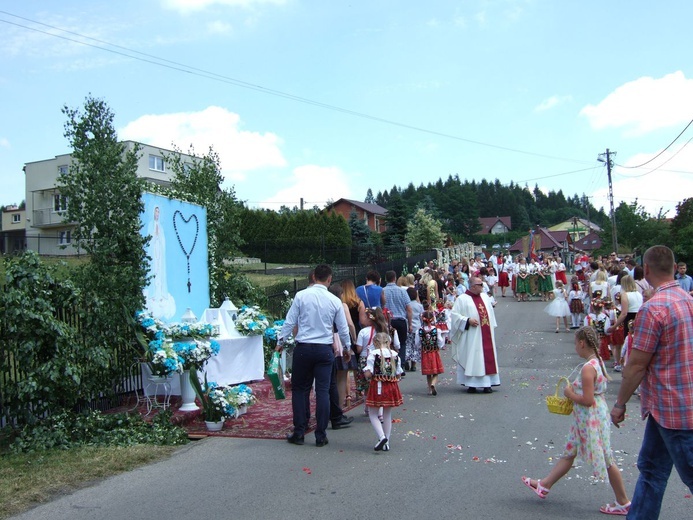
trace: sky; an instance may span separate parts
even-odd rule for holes
[[[370,187],[374,194],[396,186],[419,185],[458,175],[460,179],[538,186],[545,192],[562,190],[566,197],[586,194],[596,208],[609,211],[607,168],[598,156],[611,151],[614,202],[636,202],[652,215],[676,216],[676,204],[693,195],[693,119],[693,62],[689,35],[693,1],[630,0],[566,2],[555,0],[354,0],[350,2],[317,0],[0,0],[0,205],[15,204],[25,199],[23,164],[71,152],[64,131],[63,107],[81,108],[87,95],[105,100],[115,115],[114,124],[120,139],[205,153],[211,146],[220,156],[224,184],[250,207],[317,206],[342,198],[364,200]]]

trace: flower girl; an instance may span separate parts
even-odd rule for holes
[[[391,437],[392,421],[392,407],[403,405],[403,400],[398,383],[403,370],[400,364],[398,352],[391,349],[391,337],[388,333],[377,332],[373,340],[374,348],[368,355],[364,375],[370,382],[366,402],[369,412],[370,421],[378,437],[378,441],[374,447],[374,451],[390,451],[389,441]],[[378,410],[381,406],[383,411],[383,423],[378,416]]]
[[[553,291],[554,299],[544,308],[544,312],[556,318],[556,328],[555,332],[558,333],[560,329],[560,319],[562,316],[565,328],[565,332],[570,332],[568,324],[568,317],[571,313],[567,300],[568,295],[565,290],[563,283],[557,279],[555,288]]]

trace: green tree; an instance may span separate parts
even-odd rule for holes
[[[444,245],[445,235],[442,230],[442,223],[434,217],[423,208],[418,208],[413,217],[409,222],[407,227],[406,244],[414,251],[427,249],[440,248]]]
[[[677,204],[677,213],[672,221],[671,226],[673,249],[679,261],[683,261],[689,264],[693,261],[693,198],[688,198]]]
[[[366,203],[373,204],[377,203],[376,202],[372,191],[369,187],[364,201]]]
[[[384,233],[384,242],[388,245],[400,245],[404,244],[407,231],[408,210],[405,204],[398,192],[393,190],[390,197],[387,208],[387,214],[385,218],[387,229]]]
[[[351,263],[358,264],[365,264],[369,263],[375,253],[375,249],[372,238],[372,233],[370,229],[362,219],[360,219],[355,211],[351,211],[348,223],[351,232],[352,248],[352,256]]]
[[[103,383],[101,388],[107,388],[116,376],[110,368],[119,364],[110,362],[119,346],[125,348],[130,345],[130,337],[123,333],[126,316],[143,307],[143,288],[147,278],[145,246],[148,240],[140,234],[140,215],[143,210],[142,194],[144,181],[137,177],[138,147],[127,149],[126,145],[119,142],[113,124],[114,114],[103,100],[87,96],[83,110],[64,107],[63,112],[67,117],[64,134],[72,148],[72,163],[68,172],[61,174],[58,180],[60,192],[68,200],[65,221],[75,223],[74,236],[80,248],[89,255],[90,261],[75,271],[75,282],[83,294],[82,333],[86,343],[81,347],[90,351],[89,360],[92,376],[83,380]]]
[[[615,217],[617,228],[617,237],[619,250],[643,252],[652,245],[658,244],[671,245],[671,237],[669,225],[661,216],[653,217],[647,213],[643,207],[639,205],[637,200],[630,204],[621,202],[615,211]],[[609,224],[599,236],[607,248],[611,248],[612,240],[611,226]]]

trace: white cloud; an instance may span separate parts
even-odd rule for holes
[[[546,111],[565,103],[572,101],[572,96],[560,96],[554,95],[544,100],[535,108],[535,112],[539,112]]]
[[[348,198],[352,195],[348,176],[339,167],[327,167],[315,165],[304,165],[294,169],[287,182],[288,186],[278,191],[275,195],[264,199],[260,206],[277,210],[282,204],[291,207],[299,204],[300,198],[304,199],[306,209],[316,205],[322,208],[328,200],[336,200],[340,198]]]
[[[257,5],[267,4],[282,5],[286,3],[286,0],[162,0],[162,4],[166,8],[178,11],[182,13],[186,13],[194,11],[199,11],[215,5],[228,6],[246,8],[250,8]]]
[[[8,139],[4,137],[0,137],[0,148],[8,149],[12,148]]]
[[[649,214],[656,216],[662,208],[668,218],[673,218],[676,214],[676,205],[686,198],[693,196],[693,177],[690,173],[693,169],[693,142],[681,150],[681,145],[672,151],[668,151],[643,168],[631,169],[615,167],[612,172],[614,199],[614,206],[617,207],[623,201],[629,204],[637,199],[638,205],[644,207]],[[592,204],[598,208],[602,206],[609,213],[608,186],[593,193]],[[649,154],[639,154],[629,158],[623,165],[628,166],[636,166],[648,161],[659,152]]]
[[[645,134],[658,129],[673,127],[689,121],[693,110],[693,79],[687,79],[681,70],[660,78],[643,77],[620,86],[595,106],[590,104],[583,108],[580,114],[586,117],[593,128],[599,130],[609,128],[626,127],[628,135],[635,136]]]
[[[191,144],[199,155],[206,153],[211,145],[219,156],[223,173],[226,178],[236,181],[243,181],[248,172],[268,167],[282,167],[287,164],[280,149],[282,142],[277,135],[270,132],[261,133],[241,130],[241,120],[239,115],[220,107],[211,106],[200,112],[186,112],[157,115],[145,115],[129,123],[118,132],[120,139],[133,140],[168,149],[174,144],[186,153]]]
[[[217,20],[217,21],[212,22],[207,25],[208,31],[213,34],[226,34],[231,32],[232,26],[228,23]]]

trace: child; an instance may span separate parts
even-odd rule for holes
[[[437,396],[437,392],[436,387],[438,375],[444,373],[444,366],[440,357],[439,349],[443,347],[445,341],[441,332],[434,323],[436,318],[431,311],[425,311],[421,318],[422,325],[417,331],[415,335],[416,344],[421,351],[421,370],[423,375],[426,375],[429,395]]]
[[[421,351],[420,346],[417,348],[415,340],[415,333],[407,334],[406,358],[405,368],[416,372],[416,364],[421,361]],[[412,331],[417,331],[421,325],[420,317],[424,310],[423,306],[419,300],[419,295],[416,289],[409,287],[407,293],[411,301],[410,306],[412,310]]]
[[[368,356],[374,347],[374,338],[377,333],[390,333],[390,328],[384,313],[380,307],[366,308],[367,325],[359,332],[356,343],[355,352],[359,355],[358,368],[355,372],[356,390],[363,394],[367,394],[369,389],[369,384],[368,380],[365,376],[365,370]],[[398,335],[394,333],[394,342],[393,346],[394,350],[399,351],[399,342]],[[368,415],[368,404],[366,403],[364,412]]]
[[[378,437],[378,441],[374,447],[374,451],[390,451],[389,441],[391,437],[392,421],[391,409],[404,403],[398,384],[402,372],[397,351],[390,349],[391,341],[390,335],[379,331],[374,338],[374,349],[369,353],[364,374],[370,382],[368,393],[366,399],[366,404],[369,408],[369,415],[370,421]],[[379,407],[383,408],[382,423],[377,413]]]
[[[497,273],[494,267],[490,266],[488,268],[488,274],[486,277],[486,282],[489,288],[489,296],[494,300],[491,300],[495,302],[495,289],[498,279]]]
[[[578,281],[574,279],[569,295],[569,305],[571,313],[571,329],[577,329],[580,325],[580,317],[584,310],[584,303],[583,305],[584,294]]]
[[[608,479],[616,498],[616,502],[600,507],[600,513],[626,516],[630,507],[630,502],[627,495],[620,471],[614,460],[610,445],[610,417],[605,395],[608,377],[604,363],[598,352],[599,339],[593,327],[583,327],[575,333],[575,349],[579,356],[586,360],[582,367],[580,376],[564,389],[564,395],[574,402],[573,416],[574,422],[570,429],[564,453],[546,478],[533,480],[523,475],[522,482],[541,498],[545,499],[553,485],[571,469],[576,456],[592,466],[594,477],[603,480]]]
[[[567,317],[571,314],[567,299],[568,296],[565,290],[563,283],[559,280],[556,281],[556,287],[553,291],[553,300],[544,308],[544,312],[556,318],[556,328],[555,332],[558,333],[560,328],[560,319],[562,316],[565,328],[565,332],[569,332],[568,321]]]
[[[608,315],[603,312],[604,303],[598,295],[591,300],[591,312],[587,314],[584,321],[584,325],[594,327],[597,333],[600,343],[600,354],[603,359],[608,361],[611,357],[608,348],[608,339],[605,332],[610,326]],[[599,295],[602,294],[598,290]]]

